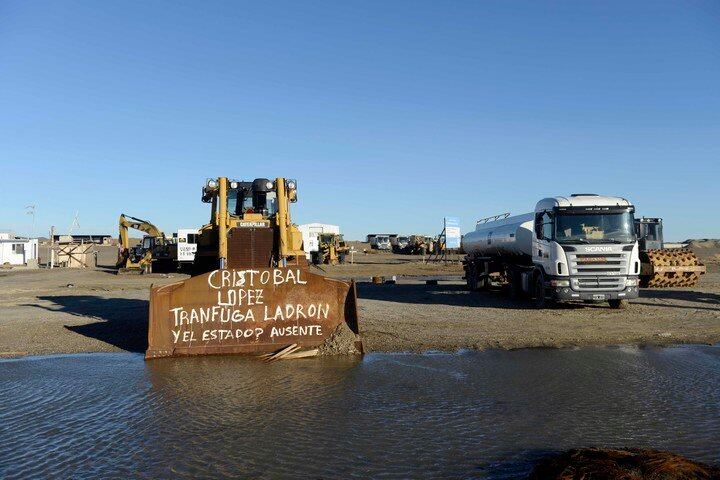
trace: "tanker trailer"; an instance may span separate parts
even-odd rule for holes
[[[479,220],[474,231],[462,236],[462,247],[467,254],[463,262],[467,285],[470,290],[484,289],[492,284],[508,286],[514,294],[531,296],[539,309],[554,301],[606,301],[614,308],[626,308],[628,299],[639,297],[638,281],[640,266],[637,241],[634,230],[634,206],[623,198],[586,194],[574,194],[568,197],[554,197],[542,199],[537,203],[533,212],[515,216],[504,214]]]

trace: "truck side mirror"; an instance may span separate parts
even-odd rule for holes
[[[536,214],[535,219],[534,225],[536,237],[539,239],[543,239],[543,231],[542,214]]]

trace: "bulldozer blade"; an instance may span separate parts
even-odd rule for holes
[[[214,271],[172,284],[151,288],[149,319],[147,359],[175,356],[274,352],[291,344],[304,348],[317,348],[344,323],[355,336],[355,346],[362,352],[359,334],[355,284],[328,278],[308,272],[304,267],[238,270],[232,269]]]

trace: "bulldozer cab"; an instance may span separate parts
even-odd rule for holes
[[[202,201],[211,204],[210,222],[201,228],[198,238],[194,272],[198,274],[221,268],[242,268],[299,265],[305,262],[301,232],[290,222],[289,205],[297,201],[297,184],[295,180],[280,178],[273,180],[259,178],[252,181],[237,181],[223,177],[208,180],[202,190]]]
[[[663,249],[664,245],[662,219],[658,218],[651,218],[643,217],[635,220],[635,228],[640,250],[642,251]]]
[[[277,214],[277,195],[274,189],[273,183],[266,179],[257,179],[252,182],[231,182],[231,185],[236,185],[235,189],[231,186],[228,190],[228,212],[232,217],[245,218],[246,214],[248,217],[267,219]]]

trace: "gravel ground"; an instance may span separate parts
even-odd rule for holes
[[[698,253],[708,266],[708,272],[697,287],[682,289],[644,290],[627,310],[613,310],[603,305],[566,305],[537,311],[527,303],[510,299],[498,292],[470,293],[465,290],[461,278],[462,270],[457,263],[422,264],[420,258],[387,254],[357,255],[353,265],[327,266],[323,269],[327,275],[339,278],[355,278],[358,282],[361,333],[366,351],[408,351],[538,347],[562,347],[615,344],[642,344],[713,343],[720,341],[720,268],[716,249],[704,249]],[[88,270],[20,270],[0,271],[0,356],[101,351],[144,351],[146,346],[149,285],[173,282],[186,277],[182,275],[117,276],[109,268]],[[397,284],[374,285],[368,281],[374,275],[397,278]],[[106,265],[114,252],[112,248],[99,254],[100,263]],[[425,285],[427,278],[441,279],[437,285]]]

